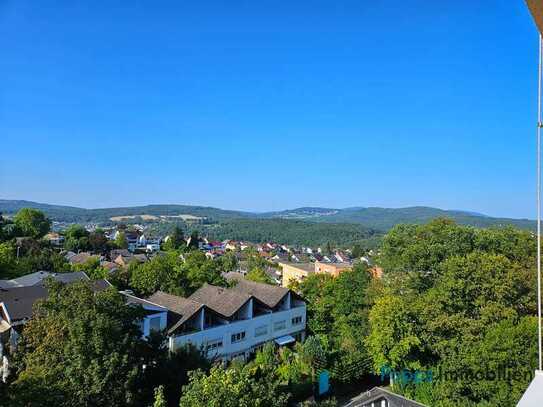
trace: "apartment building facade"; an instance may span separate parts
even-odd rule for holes
[[[282,270],[282,287],[288,287],[293,282],[301,282],[311,274],[320,273],[326,273],[336,278],[341,272],[352,269],[352,264],[347,262],[339,263],[328,263],[318,261],[314,263],[294,263],[286,262],[284,263],[278,262]]]
[[[244,359],[270,341],[282,346],[305,339],[306,316],[306,304],[297,294],[286,288],[251,282],[240,278],[233,288],[218,287],[206,284],[189,297],[185,298],[158,292],[149,297],[148,301],[168,309],[168,347],[172,351],[189,344],[205,351],[210,359],[230,360],[236,358]]]

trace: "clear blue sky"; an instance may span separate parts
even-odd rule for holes
[[[92,207],[161,203],[197,204],[258,211],[307,206],[343,207],[354,206],[396,207],[418,205],[477,211],[499,216],[534,217],[537,33],[523,0],[297,1],[58,1],[0,0],[0,197]]]

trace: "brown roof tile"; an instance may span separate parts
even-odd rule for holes
[[[155,304],[168,309],[168,310],[175,315],[169,315],[168,325],[171,331],[174,330],[193,316],[203,307],[203,304],[186,298],[169,294],[161,291],[157,291],[148,298],[147,300]]]
[[[226,317],[230,317],[233,315],[250,299],[251,295],[243,292],[238,292],[231,289],[228,289],[207,284],[205,284],[188,298],[205,305],[214,311]]]
[[[254,282],[241,278],[242,279],[237,279],[238,283],[229,290],[237,293],[250,295],[255,297],[258,300],[271,308],[275,307],[289,291],[287,288],[261,283]]]

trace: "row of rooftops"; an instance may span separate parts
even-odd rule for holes
[[[229,280],[235,280],[234,286],[228,288],[205,284],[187,298],[158,291],[146,299],[150,302],[169,310],[168,323],[169,332],[171,333],[198,313],[201,309],[207,309],[227,320],[232,318],[239,311],[252,299],[263,306],[271,310],[276,308],[289,292],[295,297],[301,300],[298,296],[287,288],[249,281],[230,272]]]
[[[0,280],[0,289],[3,289],[32,286],[42,284],[44,279],[51,276],[54,280],[64,283],[69,283],[83,279],[88,280],[88,276],[83,272],[59,273],[53,273],[45,271],[39,271],[34,273],[29,274],[10,280]]]
[[[11,280],[0,280],[0,304],[3,306],[1,310],[4,318],[8,318],[10,323],[17,325],[31,318],[33,310],[33,306],[36,301],[47,297],[48,291],[44,284],[45,278],[51,278],[56,281],[66,284],[72,283],[78,281],[89,281],[93,290],[97,292],[112,286],[107,280],[95,280],[91,282],[88,276],[84,272],[58,273],[38,272]]]
[[[230,319],[251,299],[272,310],[282,301],[290,290],[283,287],[253,282],[244,279],[235,273],[230,273],[228,279],[236,282],[232,287],[226,288],[205,284],[190,296],[186,298],[158,291],[146,299],[139,298],[126,292],[120,292],[127,297],[127,303],[138,303],[142,305],[155,305],[163,308],[168,311],[168,326],[170,330],[174,330],[192,317],[204,307],[226,319]],[[47,297],[47,289],[44,284],[44,280],[48,277],[63,283],[70,283],[78,281],[90,281],[89,277],[83,272],[59,273],[38,272],[12,280],[0,280],[0,302],[3,306],[5,316],[11,324],[23,322],[31,318],[33,306],[36,301]],[[91,286],[93,290],[100,291],[112,286],[107,280],[94,280]]]

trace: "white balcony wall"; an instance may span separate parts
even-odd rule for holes
[[[236,321],[228,324],[211,328],[201,331],[169,338],[169,346],[172,351],[187,344],[191,344],[196,347],[205,349],[207,343],[214,342],[218,340],[222,340],[222,346],[207,353],[210,358],[215,357],[229,358],[231,355],[249,351],[257,345],[273,340],[286,335],[292,335],[305,330],[306,324],[306,306],[304,305],[298,307],[283,311],[263,315],[240,321]],[[245,332],[245,338],[238,342],[232,343],[231,336],[240,332]],[[264,326],[268,328],[266,333],[258,336],[254,335],[257,328],[262,332]],[[285,320],[284,328],[279,330],[274,330],[276,323],[280,323]],[[301,323],[293,325],[291,320],[296,317],[302,317]]]
[[[159,312],[154,314],[147,315],[142,321],[142,326],[143,336],[147,338],[150,334],[151,330],[151,324],[150,326],[151,319],[156,318],[160,318],[159,330],[163,330],[166,328],[167,324],[167,313],[168,312],[164,311],[163,312]]]

